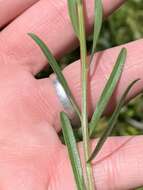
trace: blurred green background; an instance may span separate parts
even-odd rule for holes
[[[131,41],[139,39],[143,37],[143,0],[127,0],[125,4],[118,10],[107,19],[104,23],[101,37],[99,41],[98,48],[100,50],[108,48],[122,44],[127,43]],[[137,135],[143,134],[143,98],[142,94],[141,94],[133,100],[126,106],[123,109],[120,115],[116,130],[113,135]],[[106,119],[104,119],[103,122],[106,122]],[[90,44],[90,40],[89,38],[89,42]]]
[[[129,42],[143,37],[143,0],[127,0],[125,4],[118,10],[107,19],[109,20],[104,21],[102,32],[98,45],[98,50],[101,50]],[[115,131],[114,131],[113,135],[139,135],[143,134],[143,95],[139,95],[126,106],[123,109],[118,120],[117,126]],[[60,61],[59,60],[61,66],[63,67],[67,65],[75,60],[79,58],[79,48],[71,53],[62,57]],[[97,134],[100,135],[100,134],[107,125],[107,118],[103,118],[101,121],[99,126],[97,130]],[[38,75],[38,79],[39,78],[43,77],[48,75],[47,71],[44,71]],[[90,36],[87,41],[88,47],[90,49],[92,38],[92,36]],[[143,188],[140,188],[140,190],[143,190]]]

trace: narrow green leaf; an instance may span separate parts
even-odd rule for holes
[[[73,27],[74,30],[76,35],[79,36],[79,33],[78,20],[77,5],[77,0],[67,0],[68,4],[69,13],[70,17]]]
[[[33,39],[40,48],[47,59],[53,70],[57,76],[57,77],[59,81],[63,87],[72,105],[74,109],[78,115],[81,120],[81,115],[80,110],[72,94],[63,74],[62,73],[60,68],[56,60],[46,45],[39,37],[32,33],[27,34]]]
[[[93,160],[97,155],[103,146],[107,139],[111,134],[116,125],[115,125],[116,123],[121,110],[124,104],[126,99],[129,92],[133,86],[139,79],[138,79],[134,81],[127,87],[127,88],[121,98],[119,102],[108,123],[108,127],[105,130],[98,143],[97,144],[95,149],[91,155],[88,161],[89,162]]]
[[[95,131],[95,129],[101,116],[103,113],[112,95],[119,80],[122,73],[123,67],[125,63],[127,52],[125,48],[123,48],[120,53],[118,57],[117,61],[109,78],[105,87],[97,104],[96,107],[95,111],[93,115],[89,126],[90,128],[90,136],[93,136]]]
[[[91,54],[90,62],[91,64],[95,51],[96,51],[96,47],[97,43],[100,33],[102,25],[103,16],[103,12],[102,1],[100,0],[95,0],[95,6],[94,10],[95,8],[94,15],[95,15],[94,18],[94,25],[93,40],[93,44]]]
[[[85,190],[85,184],[83,175],[83,171],[79,154],[77,147],[75,136],[74,136],[71,124],[70,125],[70,120],[69,120],[67,115],[63,112],[61,112],[60,116],[61,120],[62,128],[63,133],[65,142],[67,146],[68,151],[70,160],[71,162],[71,167],[72,165],[73,172],[77,186],[77,189],[80,190]]]

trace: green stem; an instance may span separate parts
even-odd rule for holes
[[[93,175],[91,162],[87,163],[88,158],[89,160],[90,152],[89,138],[88,125],[88,121],[87,102],[87,88],[88,72],[87,53],[86,42],[85,25],[84,18],[83,5],[82,0],[79,0],[78,3],[77,9],[78,9],[79,28],[79,34],[80,48],[81,56],[82,74],[82,131],[83,137],[84,151],[86,171],[87,183],[88,190],[94,190],[94,180]]]

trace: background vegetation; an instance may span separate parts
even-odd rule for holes
[[[143,36],[143,29],[142,25],[143,15],[143,4],[142,0],[128,0],[123,6],[106,21],[105,20],[104,26],[102,32],[102,36],[100,39],[99,45],[99,49],[103,49],[118,45],[125,43],[142,38]],[[120,116],[118,124],[121,127],[117,127],[116,135],[129,135],[142,134],[142,130],[137,130],[131,126],[137,127],[141,127],[143,129],[143,96],[141,95],[138,97],[134,99],[129,105],[125,107],[120,115]],[[137,123],[133,121],[133,120],[137,121]],[[134,119],[130,120],[129,118]]]

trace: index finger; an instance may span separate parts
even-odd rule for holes
[[[23,1],[17,0],[1,0],[0,3],[0,29],[7,24],[17,16],[19,15],[28,8],[38,1],[40,0],[21,0]]]
[[[33,32],[40,36],[47,44],[50,49],[56,57],[59,57],[66,53],[72,49],[77,45],[76,39],[72,28],[68,13],[66,0],[48,0],[50,1],[45,0],[41,0],[35,4],[22,15],[0,33],[0,51],[7,55],[7,62],[16,62],[19,64],[26,65],[30,71],[34,73],[34,74],[38,72],[46,65],[46,61],[43,57],[41,52],[35,45],[35,44],[27,35],[28,32]],[[114,10],[122,4],[126,0],[104,0],[103,3],[104,11],[104,15],[107,16]],[[86,7],[88,20],[89,23],[87,25],[88,31],[90,31],[93,21],[94,0],[85,0]]]

